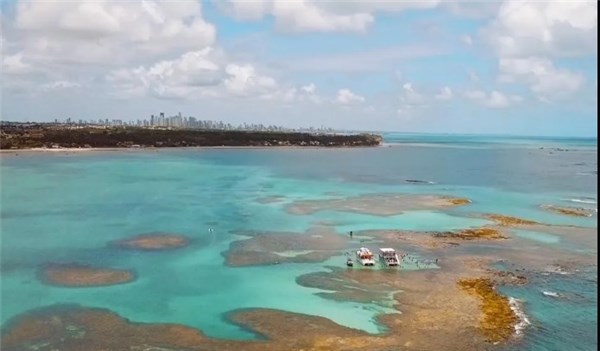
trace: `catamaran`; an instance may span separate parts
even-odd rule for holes
[[[399,264],[399,259],[397,254],[395,250],[391,248],[380,248],[379,256],[381,261],[382,262],[387,266],[398,266]]]
[[[375,262],[373,256],[373,255],[369,249],[364,247],[362,247],[356,252],[357,260],[364,266],[374,266]]]

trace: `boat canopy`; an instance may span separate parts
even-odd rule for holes
[[[391,248],[380,248],[380,251],[384,253],[395,253],[395,250]]]
[[[361,259],[368,258],[372,258],[373,254],[371,253],[369,249],[362,247],[361,247],[357,253],[358,255]]]

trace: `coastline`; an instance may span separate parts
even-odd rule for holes
[[[271,149],[286,150],[297,150],[301,149],[312,150],[322,150],[333,149],[337,150],[344,149],[364,149],[387,147],[383,145],[367,146],[308,146],[280,145],[274,145],[270,146],[196,146],[164,147],[143,147],[139,148],[119,147],[115,147],[77,148],[34,148],[12,149],[0,149],[0,156],[18,156],[19,153],[28,154],[61,154],[76,153],[111,152],[150,152],[148,151],[158,152],[162,150],[203,150],[218,149],[222,150],[233,149],[238,150],[242,149],[257,150],[267,150]]]

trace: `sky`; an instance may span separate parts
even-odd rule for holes
[[[0,0],[2,39],[2,121],[51,121],[57,118],[138,120],[160,112],[228,122],[273,124],[288,127],[322,126],[348,130],[566,136],[597,136],[597,3],[593,1],[428,1],[290,0],[202,1],[108,0],[52,1]]]

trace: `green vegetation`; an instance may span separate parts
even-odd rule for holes
[[[129,127],[78,127],[31,125],[2,125],[0,132],[0,149],[20,149],[45,147],[50,148],[107,148],[130,147],[182,147],[205,146],[305,146],[342,147],[377,146],[382,142],[382,136],[369,134],[341,135],[280,132],[228,131],[214,131],[183,129],[156,129]]]

